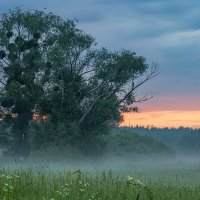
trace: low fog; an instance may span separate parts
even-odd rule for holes
[[[94,172],[110,170],[127,174],[130,172],[151,171],[159,171],[161,172],[167,170],[194,170],[199,168],[200,163],[198,139],[199,135],[198,134],[199,130],[195,130],[186,128],[174,129],[146,129],[141,127],[139,128],[119,128],[115,127],[109,135],[103,140],[106,141],[106,146],[104,143],[103,148],[95,149],[95,146],[86,146],[90,151],[80,153],[73,146],[55,147],[51,146],[51,148],[38,149],[31,153],[27,157],[7,155],[6,150],[1,147],[0,160],[0,168],[16,170],[19,169],[49,170],[56,171],[75,171],[79,169],[88,172]]]
[[[84,157],[70,159],[66,157],[57,157],[51,158],[51,155],[49,155],[49,159],[40,157],[34,158],[25,158],[21,157],[17,158],[12,158],[4,156],[1,156],[0,165],[0,169],[21,170],[21,169],[28,170],[30,169],[35,170],[40,170],[63,171],[72,171],[81,170],[87,172],[94,172],[107,171],[111,170],[114,172],[129,173],[130,171],[135,172],[154,170],[161,170],[159,171],[171,170],[198,169],[200,165],[200,157],[197,155],[185,155],[180,153],[173,157],[166,157],[158,154],[156,155],[138,155],[118,157],[116,156],[107,156],[100,158],[93,159]]]

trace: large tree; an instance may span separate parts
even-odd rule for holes
[[[104,48],[100,49],[96,48],[96,42],[91,36],[78,29],[75,21],[63,20],[59,17],[51,13],[47,14],[41,11],[25,12],[19,9],[14,10],[2,15],[0,23],[0,86],[1,90],[0,103],[0,113],[5,120],[1,121],[12,129],[11,134],[7,134],[7,140],[11,142],[13,151],[17,154],[21,155],[29,151],[31,133],[30,128],[33,124],[33,114],[37,112],[40,116],[44,115],[48,116],[47,122],[56,133],[52,135],[48,135],[45,140],[40,140],[42,136],[36,138],[41,141],[41,145],[47,140],[55,141],[69,139],[87,139],[93,137],[97,137],[102,134],[102,128],[106,127],[110,124],[118,124],[122,119],[122,112],[136,111],[135,102],[141,102],[147,100],[146,96],[136,100],[135,92],[137,88],[158,74],[158,68],[154,66],[150,68],[144,57],[138,56],[133,52],[126,50],[111,52]],[[40,127],[43,119],[38,119],[36,126]]]

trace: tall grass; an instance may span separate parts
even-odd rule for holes
[[[84,173],[80,170],[74,171],[53,171],[48,169],[36,170],[31,168],[27,169],[9,170],[4,168],[0,170],[0,199],[3,200],[155,200],[197,200],[200,196],[200,182],[195,184],[185,183],[181,184],[178,176],[174,177],[176,181],[172,183],[170,179],[159,179],[155,182],[152,177],[145,176],[140,179],[134,178],[138,176],[125,176],[121,174],[117,174],[110,171],[97,172],[96,174]]]

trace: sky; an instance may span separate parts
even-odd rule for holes
[[[160,68],[160,74],[137,91],[138,96],[143,95],[153,94],[154,98],[137,106],[140,108],[140,113],[130,113],[123,116],[125,120],[123,125],[152,125],[160,127],[170,126],[175,127],[184,126],[188,126],[196,128],[200,127],[200,63],[200,1],[198,0],[115,0],[42,0],[38,1],[34,0],[0,0],[0,14],[21,5],[23,9],[39,9],[48,12],[50,11],[60,16],[64,19],[77,19],[79,28],[92,35],[96,40],[99,47],[105,47],[111,50],[129,49],[146,58],[149,65],[158,64]]]

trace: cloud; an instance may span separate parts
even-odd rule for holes
[[[155,41],[162,44],[162,46],[167,47],[177,47],[177,46],[181,47],[193,45],[198,45],[199,47],[200,41],[200,29],[195,30],[179,31],[177,31],[173,32],[169,34],[166,34],[154,39]]]
[[[46,12],[53,12],[65,19],[72,19],[77,18],[79,21],[78,26],[86,32],[91,34],[95,38],[101,48],[103,46],[113,50],[118,50],[122,48],[135,51],[138,55],[142,55],[147,58],[148,63],[154,62],[159,64],[161,69],[161,74],[149,83],[138,92],[143,93],[151,92],[155,94],[162,95],[175,94],[179,95],[188,94],[193,95],[198,92],[195,86],[200,85],[199,73],[200,74],[199,58],[200,46],[200,1],[196,0],[170,0],[166,1],[160,0],[87,0],[42,0],[38,1],[32,0],[1,0],[0,12],[6,12],[9,8],[13,8],[17,6],[23,5],[23,9],[44,9],[46,6]]]
[[[153,113],[149,114],[149,117],[154,118],[159,118],[163,116],[163,114],[161,113]]]
[[[139,106],[140,109],[141,107],[141,112],[161,111],[169,111],[178,112],[177,114],[181,115],[181,112],[184,111],[193,111],[200,110],[200,103],[199,105],[200,99],[200,94],[195,96],[190,94],[185,95],[181,95],[173,94],[175,95],[169,94],[171,95],[155,95],[152,100],[147,101],[142,104],[138,104],[135,106]]]
[[[181,122],[185,122],[196,123],[200,123],[200,120],[168,120],[168,121]]]

